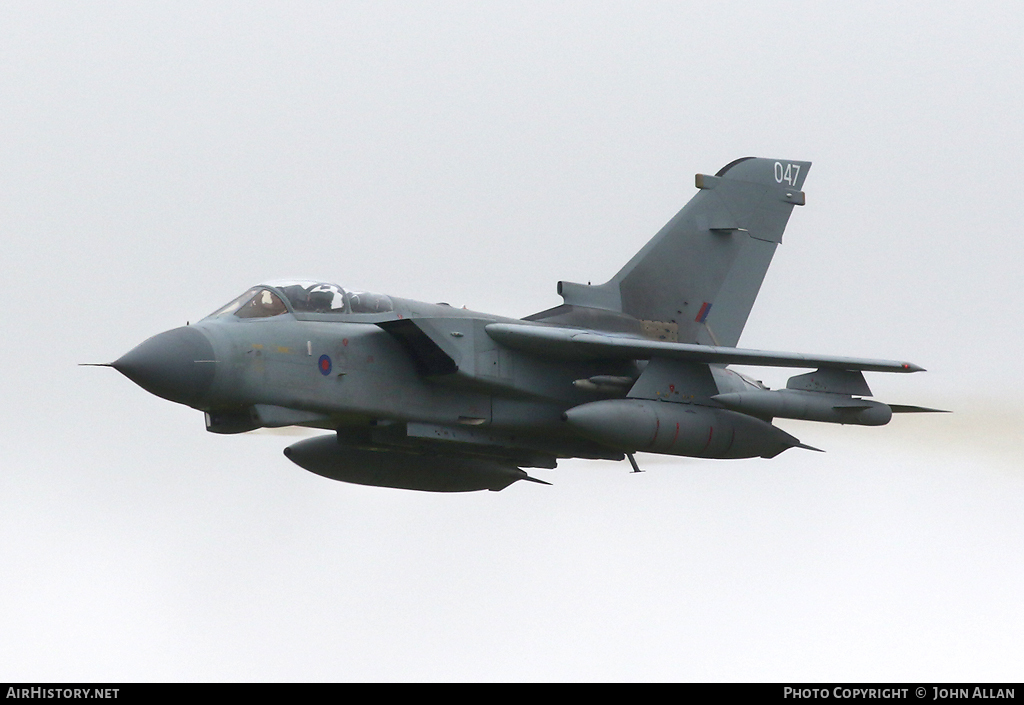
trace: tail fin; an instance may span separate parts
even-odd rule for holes
[[[730,163],[713,176],[697,174],[696,185],[700,191],[607,283],[593,287],[559,281],[559,291],[567,305],[617,311],[640,320],[643,331],[653,336],[681,342],[728,346],[736,345],[794,205],[804,205],[803,183],[811,162],[746,157]]]

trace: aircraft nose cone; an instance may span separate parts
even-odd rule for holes
[[[113,367],[147,391],[168,400],[193,406],[201,402],[212,384],[216,367],[213,347],[207,337],[194,327],[180,327],[151,337],[112,363]]]

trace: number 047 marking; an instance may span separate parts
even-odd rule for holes
[[[776,161],[774,165],[774,177],[779,184],[785,182],[793,187],[797,182],[800,169],[800,165],[789,163],[784,164],[780,162]]]

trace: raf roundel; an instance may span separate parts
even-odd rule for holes
[[[318,361],[318,368],[322,375],[326,376],[330,374],[332,370],[332,364],[331,360],[329,356],[325,354],[326,355],[321,355]]]

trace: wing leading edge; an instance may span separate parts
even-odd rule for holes
[[[502,345],[536,355],[572,360],[617,359],[650,359],[656,357],[711,364],[737,364],[793,368],[830,368],[848,370],[905,373],[924,371],[921,367],[910,362],[769,351],[669,342],[606,334],[585,330],[538,325],[495,323],[486,326],[485,330],[490,337]]]

